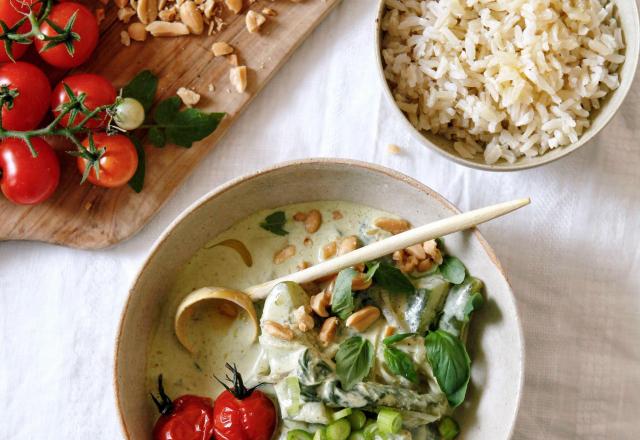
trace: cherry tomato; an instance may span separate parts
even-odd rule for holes
[[[126,184],[134,175],[138,164],[138,157],[134,144],[127,136],[118,134],[114,135],[108,135],[105,133],[93,133],[91,137],[86,138],[82,143],[88,151],[88,154],[92,157],[77,157],[77,166],[81,173],[84,173],[90,162],[97,162],[99,165],[99,172],[97,177],[94,167],[92,167],[87,179],[95,185],[110,188],[122,186]],[[91,147],[91,139],[93,140],[94,148]],[[104,149],[103,153],[98,152],[102,149]]]
[[[211,399],[192,395],[184,395],[172,401],[165,393],[162,382],[161,374],[158,379],[158,384],[160,399],[152,395],[153,400],[161,414],[154,427],[153,440],[213,440],[213,403]]]
[[[53,91],[51,98],[51,108],[55,116],[59,115],[61,105],[71,101],[63,84],[66,84],[77,98],[81,100],[81,104],[87,110],[91,111],[100,106],[112,104],[116,101],[117,93],[110,81],[100,75],[94,74],[75,74],[67,77],[60,82]],[[92,129],[100,128],[106,126],[109,118],[105,110],[97,114],[94,119],[88,120],[84,127]],[[69,125],[70,114],[75,114],[73,123],[77,124],[85,118],[85,115],[77,109],[66,115],[61,119],[60,124],[66,127]],[[79,96],[84,93],[84,97]]]
[[[226,390],[221,393],[216,399],[213,412],[214,420],[214,431],[216,440],[270,440],[276,425],[276,413],[274,403],[263,393],[253,388],[248,390],[244,385],[240,374],[235,367],[227,364],[227,368],[232,372],[233,380],[233,387],[225,386]]]
[[[21,204],[36,204],[44,201],[52,195],[59,183],[60,169],[58,158],[49,144],[41,138],[31,138],[32,145],[37,153],[37,157],[33,156],[24,140],[13,138],[8,138],[0,142],[0,188],[5,196],[14,203]]]
[[[48,80],[44,73],[34,65],[24,62],[11,62],[0,65],[0,95],[6,100],[2,108],[2,125],[4,129],[23,131],[34,129],[40,122],[48,109],[51,90]]]
[[[79,66],[87,60],[97,45],[99,34],[99,30],[97,20],[94,15],[87,7],[75,2],[63,2],[52,7],[47,19],[64,30],[72,16],[76,13],[76,18],[71,30],[78,38],[69,37],[69,42],[73,47],[73,55],[69,53],[68,49],[64,43],[45,50],[48,41],[35,39],[34,44],[42,59],[53,66],[61,68],[70,68]],[[41,31],[48,36],[55,36],[60,34],[48,23],[46,22],[41,25]]]
[[[40,10],[42,5],[38,0],[0,0],[0,18],[10,29],[29,12],[31,6],[36,13]],[[11,46],[13,58],[16,60],[23,56],[29,45],[13,42]],[[0,62],[10,61],[3,42],[0,45]],[[28,32],[30,28],[30,24],[27,19],[17,30],[18,33],[24,33]],[[5,34],[0,28],[0,35]]]

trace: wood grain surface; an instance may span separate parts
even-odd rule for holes
[[[61,153],[62,175],[60,185],[55,194],[48,202],[34,206],[16,206],[0,196],[0,240],[36,240],[80,248],[102,248],[119,242],[138,232],[163,205],[204,156],[211,150],[238,116],[308,35],[341,0],[308,0],[298,3],[283,0],[277,2],[261,0],[250,6],[256,12],[267,6],[279,12],[275,18],[270,16],[258,35],[246,31],[244,13],[228,21],[229,27],[214,36],[192,36],[173,38],[148,38],[146,42],[124,47],[120,42],[120,32],[127,27],[116,20],[113,3],[108,7],[98,48],[90,61],[79,70],[104,74],[119,88],[141,71],[150,68],[160,79],[157,100],[172,96],[179,87],[190,87],[202,95],[199,110],[227,112],[227,116],[211,136],[187,149],[171,146],[159,149],[146,144],[146,177],[143,191],[137,194],[127,186],[117,189],[105,190],[89,184],[79,185],[80,176],[71,157]],[[229,82],[229,64],[224,57],[215,58],[210,50],[211,43],[218,40],[227,42],[236,48],[240,64],[249,67],[248,86],[244,93],[237,93]],[[65,72],[55,72],[50,75],[53,82],[59,80]],[[216,88],[213,92],[207,91],[210,83]]]

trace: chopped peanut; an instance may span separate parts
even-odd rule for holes
[[[322,221],[322,215],[318,210],[314,209],[308,213],[306,218],[304,222],[305,224],[305,228],[308,233],[314,233],[320,228]]]
[[[322,259],[326,260],[327,259],[331,258],[336,255],[337,247],[337,243],[333,241],[323,246],[321,251]]]
[[[230,54],[234,52],[234,48],[232,46],[225,42],[216,42],[212,44],[211,49],[213,53],[216,57]]]
[[[293,245],[289,245],[287,246],[281,250],[275,253],[273,260],[274,264],[280,264],[282,263],[296,254],[296,247]]]
[[[380,311],[377,307],[371,306],[367,306],[349,316],[345,322],[346,326],[354,329],[359,332],[362,332],[369,328],[380,316]]]
[[[326,289],[311,297],[310,304],[313,311],[319,316],[324,318],[329,316],[327,309],[331,300],[331,294]]]
[[[200,99],[200,95],[194,91],[180,86],[176,93],[182,101],[186,106],[191,107],[198,103]]]
[[[293,215],[293,219],[296,221],[300,221],[304,222],[306,220],[307,216],[307,214],[303,212],[297,212]]]
[[[414,256],[419,260],[424,260],[426,257],[426,253],[422,245],[421,244],[417,244],[406,248],[405,251],[409,254]]]
[[[332,216],[333,220],[339,220],[343,218],[343,214],[338,210],[336,210],[332,212]]]
[[[367,279],[366,275],[360,273],[354,277],[352,281],[352,290],[356,291],[369,289],[368,288],[372,285],[372,281],[371,279]]]
[[[247,66],[239,66],[237,67],[233,67],[230,71],[230,81],[231,83],[239,93],[243,93],[246,89],[247,85]]]
[[[300,331],[305,332],[311,330],[314,326],[314,321],[310,314],[312,309],[308,306],[301,306],[295,310],[294,309],[293,316],[295,321]]]
[[[245,20],[247,30],[251,33],[255,33],[259,32],[260,27],[264,24],[266,20],[265,16],[257,12],[250,10],[247,14]]]
[[[289,341],[293,339],[294,335],[291,329],[275,321],[268,320],[263,323],[263,328],[266,333],[272,336],[280,339]]]
[[[395,326],[387,325],[385,328],[383,335],[384,338],[389,337],[395,334],[396,330]]]
[[[341,239],[337,251],[337,256],[343,255],[352,251],[356,249],[358,244],[357,237],[355,236],[349,236]]]
[[[389,218],[384,217],[380,217],[374,221],[374,225],[379,228],[393,234],[397,234],[405,231],[409,229],[410,225],[406,220]]]
[[[335,339],[337,332],[339,323],[338,318],[334,317],[328,317],[324,322],[321,328],[318,338],[322,346],[326,347]]]

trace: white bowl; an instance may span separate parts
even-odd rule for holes
[[[471,159],[463,158],[453,149],[451,141],[441,136],[421,131],[414,127],[397,105],[384,75],[384,67],[381,51],[382,32],[380,22],[385,9],[385,0],[380,0],[378,14],[375,24],[375,47],[377,68],[382,85],[384,94],[407,129],[417,141],[449,159],[460,164],[473,168],[491,171],[516,171],[536,167],[552,162],[573,152],[587,143],[597,135],[611,120],[622,104],[632,85],[638,64],[640,48],[640,24],[636,0],[615,0],[626,45],[625,53],[626,59],[620,71],[620,86],[606,97],[601,103],[601,108],[592,114],[592,124],[575,143],[551,150],[540,156],[529,158],[520,158],[513,163],[502,160],[494,164],[486,164],[482,156]]]
[[[393,212],[417,225],[452,215],[459,211],[434,191],[418,182],[389,169],[354,161],[322,159],[288,163],[235,180],[216,189],[195,203],[168,227],[155,244],[131,287],[130,295],[122,315],[115,356],[115,385],[116,399],[126,439],[145,440],[149,438],[156,415],[150,411],[149,396],[145,383],[145,370],[150,336],[172,284],[175,273],[199,248],[238,221],[259,210],[299,202],[319,200],[342,200],[359,203]],[[447,247],[464,261],[472,273],[486,283],[486,305],[474,315],[468,345],[473,364],[471,385],[467,400],[456,412],[466,439],[505,439],[511,435],[518,410],[523,379],[524,353],[521,326],[513,294],[496,256],[478,231],[455,234],[446,238]]]

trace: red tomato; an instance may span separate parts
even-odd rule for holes
[[[247,389],[244,385],[240,374],[235,367],[227,364],[227,368],[233,373],[233,387],[229,387],[223,384],[226,389],[216,399],[213,412],[214,420],[214,431],[216,440],[270,440],[276,425],[276,413],[274,404],[263,392],[253,389]]]
[[[60,167],[58,159],[55,153],[48,143],[39,138],[32,138],[31,142],[38,155],[34,158],[24,140],[13,138],[8,138],[0,142],[0,188],[5,196],[14,203],[21,204],[36,204],[44,201],[52,195],[59,183]]]
[[[9,27],[13,26],[29,12],[31,6],[36,13],[41,9],[42,3],[38,3],[38,0],[0,0],[0,19]],[[12,43],[12,53],[14,60],[19,59],[26,51],[29,45],[17,43]],[[0,46],[0,62],[5,62],[10,60],[10,59],[4,47],[4,41]],[[31,29],[30,24],[27,19],[18,29],[18,33],[26,33]],[[4,33],[0,28],[0,36]]]
[[[87,179],[95,185],[110,188],[122,186],[126,184],[135,173],[138,163],[138,156],[134,145],[130,139],[126,136],[121,134],[111,135],[104,133],[93,133],[92,138],[96,150],[91,151],[90,138],[85,139],[82,144],[87,148],[89,157],[77,157],[77,166],[81,173],[84,173],[90,161],[99,163],[99,173],[96,177],[95,169],[92,167]],[[99,150],[104,148],[104,152],[99,154]]]
[[[161,414],[154,427],[153,440],[213,440],[213,403],[211,399],[192,395],[186,395],[178,398],[172,402],[164,391],[161,374],[158,379],[158,384],[160,400],[152,395],[153,400]]]
[[[34,44],[41,58],[48,63],[58,68],[70,68],[79,66],[87,60],[97,45],[99,34],[99,30],[97,20],[93,13],[86,7],[78,3],[72,2],[63,2],[52,7],[48,20],[52,22],[64,30],[70,18],[76,13],[76,20],[71,29],[79,38],[70,38],[69,42],[73,45],[73,55],[70,54],[65,44],[59,44],[54,47],[44,50],[48,42],[43,40],[35,39]],[[41,25],[41,31],[48,36],[55,36],[60,34],[46,22]]]
[[[0,65],[0,96],[4,96],[6,101],[2,108],[2,127],[8,130],[26,131],[36,128],[47,111],[49,104],[51,89],[47,78],[41,70],[33,65],[25,62],[11,62]]]
[[[51,109],[56,117],[60,112],[59,109],[61,105],[70,101],[70,99],[62,83],[67,85],[77,97],[84,93],[82,103],[87,110],[93,110],[98,107],[111,104],[115,102],[117,95],[116,90],[110,82],[102,76],[95,74],[75,74],[67,77],[60,82],[53,91],[51,98]],[[107,123],[108,117],[106,110],[97,114],[95,118],[86,122],[85,127],[93,129],[104,127]],[[72,123],[77,124],[83,120],[85,115],[77,111]],[[59,123],[67,128],[70,114],[66,114]]]

